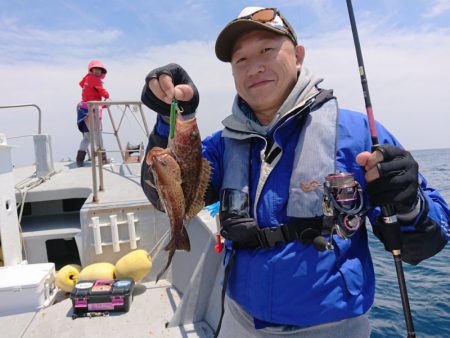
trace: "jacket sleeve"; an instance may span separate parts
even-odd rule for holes
[[[415,265],[424,260],[437,254],[446,244],[450,237],[450,208],[438,191],[429,186],[425,178],[419,173],[420,189],[419,193],[420,209],[418,214],[415,218],[408,221],[400,221],[402,241],[402,258],[405,262]],[[351,171],[364,190],[366,185],[363,169],[356,164],[355,158],[357,154],[363,151],[371,151],[371,142],[367,117],[361,114],[340,109],[339,122],[337,158],[337,169],[345,172]],[[374,234],[383,242],[383,237],[379,231],[380,218],[381,212],[379,207],[370,207],[367,195],[364,196],[368,210],[367,215],[371,223]],[[396,138],[377,121],[376,127],[380,144],[391,144],[402,147]]]
[[[402,257],[405,262],[415,265],[424,260],[433,256],[442,250],[450,238],[450,211],[449,207],[437,190],[427,186],[426,180],[422,178],[419,194],[420,204],[421,209],[419,214],[415,219],[408,222],[408,223],[400,221],[402,233]]]
[[[420,190],[419,188],[419,203],[420,210],[416,218],[405,221],[399,218],[399,222],[401,226],[402,258],[406,263],[416,265],[422,261],[433,256],[442,250],[450,238],[450,208],[438,191],[428,185],[427,180],[419,173]],[[400,146],[398,142],[383,126],[379,124],[378,129],[380,143],[390,143]],[[380,215],[381,213],[379,208],[373,208],[369,215],[375,235],[382,240],[382,237],[378,231],[377,225],[380,221]]]
[[[108,99],[109,97],[109,92],[104,88],[101,80],[97,78],[93,86],[103,98]]]

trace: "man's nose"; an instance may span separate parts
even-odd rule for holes
[[[249,75],[255,75],[261,73],[265,70],[265,65],[261,62],[259,60],[255,60],[255,62],[252,62],[249,69]]]

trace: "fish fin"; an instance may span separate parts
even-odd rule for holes
[[[151,187],[155,189],[156,189],[156,186],[149,180],[145,180],[143,181]]]
[[[167,210],[163,200],[162,201],[160,190],[156,184],[154,184],[149,180],[145,180],[144,182],[151,187],[157,190],[158,194],[158,199],[153,203],[152,201],[151,203],[157,210],[167,213]]]
[[[165,267],[157,274],[155,283],[157,283],[162,276],[167,270],[170,265],[175,252],[175,248],[173,251],[172,249],[169,253],[168,259]],[[170,242],[169,243],[170,245]]]
[[[183,225],[180,236],[176,244],[176,249],[179,250],[184,250],[189,252],[190,250],[190,240],[186,229]]]
[[[169,241],[164,248],[165,251],[172,251],[176,250],[175,240],[172,236]]]
[[[154,147],[146,154],[146,158],[145,160],[148,165],[151,165],[154,156],[157,156],[163,153],[167,152],[167,150],[163,148],[159,147]]]
[[[211,171],[211,167],[209,161],[202,157],[202,167],[198,187],[195,198],[191,205],[190,205],[186,211],[186,218],[192,218],[201,211],[204,206],[204,200],[208,186],[210,181]]]

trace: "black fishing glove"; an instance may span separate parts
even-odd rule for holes
[[[414,159],[411,154],[407,151],[392,145],[385,144],[380,146],[376,149],[383,154],[384,160],[377,165],[380,177],[372,182],[367,183],[366,190],[370,200],[373,205],[392,205],[397,213],[402,214],[407,213],[414,209],[417,204],[418,198],[418,164]]]
[[[170,114],[170,105],[157,98],[149,88],[148,84],[151,79],[158,79],[163,74],[169,75],[172,79],[174,85],[187,84],[193,88],[194,94],[191,100],[187,101],[178,101],[178,105],[182,110],[182,115],[190,114],[195,112],[199,103],[199,94],[197,88],[188,74],[182,67],[174,63],[170,63],[170,64],[154,69],[147,75],[141,97],[142,102],[149,108],[162,115],[169,116]]]

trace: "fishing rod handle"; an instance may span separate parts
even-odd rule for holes
[[[390,234],[386,237],[387,243],[384,244],[390,251],[397,250],[401,251],[401,236],[400,225],[397,217],[396,212],[393,206],[389,204],[381,205],[381,216],[382,222],[384,226],[384,233],[388,232]],[[378,141],[371,148],[372,152],[376,151],[379,147]]]
[[[384,224],[394,224],[398,222],[398,219],[394,209],[392,205],[382,205],[381,207],[381,211],[382,219]]]

